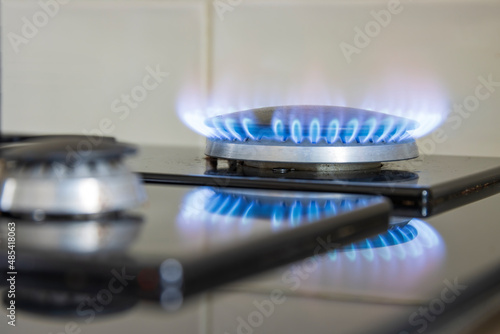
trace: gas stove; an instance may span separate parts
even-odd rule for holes
[[[402,117],[361,109],[331,106],[297,105],[251,109],[207,117],[202,122],[197,121],[194,128],[208,138],[204,152],[195,149],[175,150],[148,148],[136,159],[132,161],[132,166],[147,182],[256,188],[290,190],[308,190],[383,195],[391,199],[397,215],[426,217],[482,198],[497,192],[500,179],[500,159],[440,156],[434,155],[420,156],[413,134],[421,128],[418,122]]]
[[[249,110],[206,118],[205,125],[209,132],[205,149],[159,146],[140,146],[136,148],[107,137],[92,141],[82,136],[12,137],[2,148],[1,238],[2,244],[1,264],[5,306],[15,302],[14,319],[25,333],[66,331],[111,332],[147,330],[152,333],[169,329],[182,332],[251,333],[263,331],[324,332],[327,327],[342,332],[399,333],[421,332],[458,333],[475,328],[498,307],[498,273],[500,262],[496,242],[500,171],[500,159],[418,155],[416,143],[409,133],[418,125],[407,119],[359,109],[321,106],[286,106]],[[9,249],[15,249],[14,264],[10,264]],[[0,328],[11,331],[14,327],[3,321]],[[4,308],[6,319],[13,312]],[[15,296],[8,294],[14,285]],[[302,118],[296,123],[298,109]]]

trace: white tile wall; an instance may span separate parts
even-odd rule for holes
[[[3,83],[3,131],[75,133],[108,130],[108,134],[131,142],[200,145],[203,140],[183,125],[175,114],[176,98],[187,78],[198,87],[203,82],[204,64],[204,3],[200,1],[95,1],[73,0],[64,5],[60,5],[59,12],[25,44],[10,43],[9,32],[22,36],[23,16],[33,21],[33,16],[42,11],[38,1],[14,0],[4,2],[3,15]],[[151,90],[144,90],[143,79],[149,74],[148,69],[169,74],[160,74],[157,80],[147,79],[146,84]],[[122,98],[122,94],[131,95],[129,106]],[[17,54],[13,45],[19,46]]]
[[[392,0],[230,0],[158,0],[154,1],[124,0],[71,0],[26,44],[21,44],[17,54],[8,39],[8,32],[20,33],[24,16],[31,18],[41,9],[37,0],[6,0],[3,10],[3,130],[29,132],[80,132],[98,128],[102,119],[109,118],[113,135],[125,140],[144,143],[202,145],[204,141],[180,122],[175,112],[180,100],[186,99],[186,86],[197,93],[187,97],[196,101],[208,89],[211,99],[210,106],[243,108],[249,106],[289,103],[329,103],[396,112],[413,117],[418,109],[422,122],[438,114],[449,113],[449,123],[420,141],[422,151],[431,153],[499,156],[500,86],[479,89],[481,100],[474,98],[480,77],[500,83],[500,0],[425,1],[402,0],[397,7]],[[340,46],[342,42],[354,45],[355,29],[373,25],[374,17],[370,12],[393,9],[390,21],[374,33],[366,47],[359,47],[348,62]],[[170,74],[153,90],[123,119],[125,105],[120,102],[121,94],[140,93],[147,66],[157,67]],[[471,112],[456,113],[452,106],[469,102]]]

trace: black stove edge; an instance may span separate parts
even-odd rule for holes
[[[465,188],[463,188],[456,192],[442,197],[434,198],[431,202],[427,209],[428,209],[427,216],[435,215],[481,200],[494,195],[500,193],[500,180],[496,180],[492,181],[487,181],[484,183],[474,183]]]
[[[432,320],[424,321],[423,316],[410,318],[412,314],[408,314],[408,318],[401,320],[400,323],[395,325],[393,321],[381,327],[383,330],[373,332],[378,333],[405,333],[407,334],[428,333],[450,334],[463,333],[465,328],[466,333],[476,333],[476,328],[482,324],[492,316],[497,315],[500,305],[500,262],[495,266],[468,280],[463,281],[458,279],[449,280],[450,284],[454,285],[459,293],[454,301],[446,304],[442,312],[435,316],[432,316]],[[428,309],[430,305],[437,300],[442,300],[442,291],[436,291],[435,298],[429,299],[427,303],[415,307],[416,314],[420,307]]]
[[[136,172],[145,183],[196,186],[208,186],[213,187],[266,189],[292,191],[330,192],[352,194],[358,194],[382,196],[389,198],[394,206],[394,213],[401,216],[410,217],[425,217],[422,213],[422,200],[424,191],[430,192],[430,189],[425,188],[413,189],[406,189],[398,188],[397,193],[390,187],[383,187],[349,184],[350,185],[336,184],[329,184],[322,181],[310,180],[295,180],[291,183],[285,179],[269,179],[215,176],[183,175],[162,173]]]
[[[200,186],[248,188],[282,190],[328,192],[334,192],[375,195],[385,196],[390,199],[394,207],[392,214],[405,217],[426,218],[485,198],[500,192],[500,168],[491,170],[469,179],[466,185],[460,187],[457,182],[450,182],[433,188],[427,187],[406,189],[391,187],[358,185],[354,183],[347,186],[340,184],[331,184],[314,180],[295,180],[291,182],[280,179],[269,179],[213,176],[183,175],[138,172],[144,182],[155,184],[166,184]]]

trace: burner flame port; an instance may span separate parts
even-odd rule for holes
[[[213,157],[241,161],[250,166],[262,168],[282,168],[304,170],[352,170],[376,168],[381,166],[381,162],[410,159],[418,157],[418,148],[410,132],[418,127],[418,123],[406,118],[360,109],[343,107],[302,105],[304,106],[281,106],[252,109],[208,118],[204,123],[213,130],[212,134],[207,140],[206,155]]]

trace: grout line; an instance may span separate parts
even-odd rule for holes
[[[201,97],[201,105],[200,107],[206,110],[208,108],[209,102],[213,89],[213,21],[212,0],[204,0],[203,3],[202,23],[201,27],[202,31],[200,32],[202,36],[201,54],[201,69],[202,73],[200,73]],[[206,144],[204,136],[199,136],[199,143],[198,147],[205,147]]]
[[[213,24],[213,19],[212,0],[205,0],[205,9],[204,14],[205,14],[204,37],[204,72],[204,95],[204,108],[208,107],[209,99],[212,93],[213,87]]]

